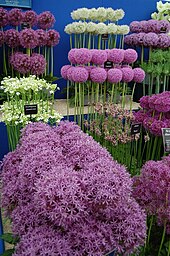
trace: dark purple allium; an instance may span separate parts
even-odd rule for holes
[[[67,80],[68,79],[67,74],[68,69],[72,67],[71,65],[64,65],[61,69],[61,76],[65,79]]]
[[[4,42],[4,32],[2,31],[0,31],[0,46],[2,46]]]
[[[25,23],[29,25],[31,26],[29,27],[31,27],[37,24],[37,16],[36,12],[33,11],[33,10],[29,10],[23,13],[23,23]]]
[[[133,69],[128,67],[123,67],[125,68],[121,68],[122,74],[122,81],[126,82],[127,83],[133,80],[134,74]]]
[[[144,20],[142,20],[141,22],[140,20],[141,32],[141,33],[144,32],[146,33],[149,32],[148,29],[148,21]]]
[[[91,62],[96,65],[100,65],[104,64],[105,61],[107,61],[107,52],[104,50],[100,50],[95,49],[91,50],[92,53],[92,57]]]
[[[82,63],[82,65],[90,63],[90,62],[92,58],[92,54],[90,50],[85,48],[79,48],[81,49],[77,49],[74,54],[74,58],[76,62],[76,63],[81,65]]]
[[[51,29],[46,32],[47,34],[47,46],[55,46],[59,43],[60,37],[60,36],[59,32],[53,29]]]
[[[13,26],[18,26],[22,23],[23,19],[23,14],[21,9],[16,8],[12,8],[8,13],[9,24]]]
[[[0,27],[4,27],[4,26],[8,25],[8,21],[9,23],[8,18],[8,11],[2,7],[0,7]]]
[[[159,22],[160,21],[151,19],[147,21],[147,32],[152,32],[157,33],[157,31],[158,33],[157,28]]]
[[[134,45],[134,42],[136,42],[136,34],[135,33],[125,36],[124,42],[129,45]]]
[[[39,28],[46,30],[46,29],[50,29],[54,24],[56,20],[55,19],[54,15],[49,11],[45,11],[38,15],[38,24]]]
[[[136,112],[134,112],[135,120],[136,122],[143,123],[144,119],[146,118],[146,114],[144,110],[140,110]]]
[[[162,136],[162,130],[160,129],[164,128],[167,128],[167,124],[166,122],[161,120],[157,120],[155,119],[151,125],[149,130],[151,134],[153,134],[155,136]]]
[[[17,47],[20,45],[20,39],[19,34],[20,36],[19,32],[14,29],[10,29],[4,32],[4,40],[7,45],[12,48],[16,48]]]
[[[121,81],[122,79],[122,74],[121,70],[116,68],[111,68],[113,69],[109,69],[107,73],[107,80],[111,83],[117,83]]]
[[[137,33],[142,32],[142,27],[140,22],[138,21],[134,21],[130,23],[130,31],[133,32]]]
[[[27,48],[31,48],[31,49],[36,47],[38,44],[38,40],[36,32],[32,29],[27,29],[27,28],[23,30],[20,33],[20,42],[22,46],[22,47]]]
[[[157,46],[159,39],[158,35],[156,33],[150,32],[148,34],[147,32],[143,38],[143,42],[144,46],[150,47],[151,46]]]
[[[143,69],[139,68],[135,68],[133,69],[134,75],[133,80],[134,82],[141,83],[145,78],[145,73]]]
[[[124,50],[124,57],[123,62],[130,64],[136,61],[138,57],[138,56],[137,52],[133,49],[128,49]]]
[[[145,35],[146,34],[142,32],[140,33],[139,33],[135,36],[137,36],[137,41],[136,45],[141,45],[139,46],[143,45],[143,39]]]
[[[149,109],[149,102],[150,96],[142,96],[144,97],[140,98],[140,106],[145,109]]]
[[[44,46],[47,44],[47,33],[42,29],[38,29],[36,30],[35,31],[35,32],[37,36],[38,42],[37,46],[41,46],[39,47]]]
[[[10,62],[14,70],[15,70],[22,74],[28,74],[26,73],[30,72],[31,65],[30,58],[27,54],[19,53],[21,52],[17,52],[13,54],[10,58]]]
[[[83,67],[75,67],[73,70],[72,76],[72,80],[75,82],[79,83],[83,83],[87,81],[88,80],[89,74],[87,70]]]
[[[107,78],[107,73],[104,68],[97,67],[93,69],[92,69],[90,73],[90,77],[93,82],[97,83],[101,83],[105,82],[105,81]]]
[[[44,73],[46,68],[47,63],[46,60],[42,54],[39,54],[35,53],[30,57],[31,65],[31,74],[36,75],[40,75]]]
[[[170,22],[166,20],[159,20],[157,24],[157,32],[160,33],[168,33],[170,29]]]
[[[160,48],[168,48],[170,45],[170,36],[166,34],[162,33],[163,34],[159,34],[158,37],[157,47]]]

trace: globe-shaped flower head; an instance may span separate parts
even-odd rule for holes
[[[124,58],[124,50],[122,49],[111,49],[108,53],[108,60],[114,62],[112,63],[118,64],[122,62]]]
[[[0,27],[4,27],[4,26],[8,25],[8,11],[1,7],[0,8]]]
[[[92,63],[96,65],[100,65],[104,64],[105,61],[107,61],[107,52],[105,50],[101,50],[93,49],[92,51],[91,49],[92,55],[92,60],[91,58]]]
[[[133,71],[134,75],[133,80],[134,82],[141,83],[145,78],[145,71],[144,73],[143,69],[139,68],[134,68]]]
[[[35,32],[37,36],[38,42],[37,46],[41,46],[39,47],[44,46],[47,44],[47,35],[45,31],[41,29],[37,29],[36,31],[35,29]]]
[[[158,37],[157,47],[160,48],[168,48],[170,45],[170,36],[166,34],[162,33],[163,34],[159,34]]]
[[[27,54],[19,53],[21,52],[17,52],[13,54],[10,59],[10,62],[14,70],[15,70],[22,74],[28,74],[26,73],[30,72],[31,65],[30,58]]]
[[[51,29],[47,31],[47,46],[54,46],[58,44],[60,39],[60,35],[58,31]]]
[[[72,80],[75,82],[79,83],[83,83],[87,81],[89,75],[87,70],[83,67],[76,67],[73,69],[72,76]]]
[[[74,48],[70,50],[68,54],[68,59],[72,64],[76,64],[75,55],[75,54],[78,49],[76,48]]]
[[[107,73],[105,69],[103,68],[97,67],[93,69],[92,69],[90,73],[90,77],[93,82],[99,83],[103,83],[107,78]]]
[[[5,32],[5,37],[4,35],[5,39],[5,42],[9,47],[14,48],[18,47],[20,44],[19,32],[14,29],[10,29],[6,31]]]
[[[143,38],[143,42],[144,46],[150,47],[151,46],[157,46],[158,41],[159,39],[157,34],[152,32],[149,32],[148,34],[147,32]]]
[[[133,80],[134,74],[133,69],[128,67],[125,67],[121,69],[122,73],[122,81],[126,82],[127,83]]]
[[[77,64],[86,64],[90,63],[91,59],[92,59],[92,55],[90,50],[85,48],[82,48],[78,49],[75,51],[74,58]]]
[[[170,22],[166,20],[160,20],[159,22],[158,20],[157,29],[158,33],[164,32],[162,33],[168,33],[170,29]]]
[[[67,74],[68,69],[72,67],[71,65],[64,65],[61,69],[61,76],[65,79],[67,80],[68,79]]]
[[[46,64],[47,64],[45,59],[43,55],[35,53],[31,56],[30,60],[31,58],[31,74],[36,75],[40,75],[44,73],[45,72]]]
[[[27,24],[31,27],[37,24],[37,15],[34,11],[30,10],[23,13],[23,22]]]
[[[25,29],[21,31],[20,34],[20,42],[22,46],[22,47],[27,48],[31,48],[31,49],[36,47],[38,44],[38,39],[36,33],[33,29]]]
[[[0,46],[2,46],[4,42],[4,32],[2,31],[0,31]]]
[[[133,49],[126,49],[124,52],[124,57],[123,62],[126,63],[130,64],[136,61],[138,56],[137,52]]]
[[[49,11],[44,11],[46,12],[42,12],[39,16],[38,14],[38,27],[42,29],[47,29],[51,28],[54,24],[55,22],[55,18],[53,14]]]
[[[8,17],[10,25],[14,26],[18,26],[22,23],[23,19],[23,14],[21,10],[22,9],[14,8],[10,10],[8,14]]]
[[[116,68],[111,68],[113,69],[109,69],[107,73],[107,80],[111,83],[117,83],[121,81],[122,79],[122,74],[121,70]]]

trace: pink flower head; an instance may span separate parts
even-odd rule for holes
[[[31,27],[37,24],[37,15],[33,10],[29,10],[23,13],[23,22],[30,25],[30,27]]]
[[[170,29],[170,22],[166,20],[159,20],[157,24],[157,32],[159,33],[163,32],[164,33],[168,33]]]
[[[81,65],[90,63],[91,59],[92,59],[92,55],[90,50],[85,48],[81,48],[79,49],[78,49],[75,51],[74,58],[76,62],[76,63]]]
[[[19,32],[14,29],[10,29],[4,32],[4,36],[5,42],[9,47],[14,48],[18,47],[20,45],[20,41]]]
[[[138,21],[134,21],[130,23],[130,31],[132,32],[136,32],[137,33],[141,32],[142,28],[140,22]]]
[[[4,26],[8,25],[9,21],[8,20],[8,11],[2,7],[0,7],[0,27],[4,27]]]
[[[75,56],[74,58],[76,51],[79,49],[76,48],[74,48],[70,50],[68,54],[68,61],[69,59],[70,63],[75,64],[76,64]]]
[[[68,80],[73,81],[73,77],[72,77],[75,69],[76,68],[72,66],[68,69],[67,70],[67,75],[66,75]]]
[[[159,34],[158,37],[157,47],[160,48],[168,48],[170,45],[170,36],[166,34],[162,33],[163,34]]]
[[[27,28],[23,30],[20,33],[20,42],[22,46],[22,47],[27,48],[31,48],[31,49],[36,47],[38,44],[38,40],[36,32],[32,29]]]
[[[101,50],[93,49],[92,51],[91,49],[92,55],[92,60],[91,58],[92,63],[96,65],[100,65],[104,64],[105,61],[107,61],[107,52],[105,50]]]
[[[111,68],[113,69],[109,69],[107,73],[107,80],[111,83],[117,83],[121,81],[122,79],[122,74],[121,70],[116,68]]]
[[[150,96],[142,96],[144,97],[140,98],[139,103],[140,101],[140,106],[145,109],[149,109],[149,100]]]
[[[123,62],[130,64],[136,61],[138,57],[138,55],[136,51],[132,49],[126,49],[124,52],[124,57]]]
[[[46,12],[42,12],[39,16],[38,14],[38,24],[39,28],[43,29],[47,29],[51,28],[54,24],[56,20],[55,19],[54,15],[49,11],[44,11]]]
[[[150,47],[151,46],[157,46],[158,42],[159,39],[157,34],[152,32],[148,32],[150,33],[146,33],[143,39],[143,42],[144,46]]]
[[[2,46],[4,42],[4,32],[2,31],[0,31],[0,46]]]
[[[97,67],[93,69],[92,69],[90,73],[90,77],[93,82],[98,83],[103,83],[107,78],[107,73],[104,68]]]
[[[72,80],[75,82],[79,83],[83,83],[87,81],[89,76],[88,71],[83,67],[76,67],[73,69],[72,76]]]
[[[128,67],[125,67],[121,69],[122,73],[122,81],[126,82],[127,83],[133,80],[134,74],[133,69]]]
[[[17,8],[14,8],[10,10],[8,14],[9,23],[13,26],[18,26],[22,23],[23,19],[23,15],[22,10]]]
[[[122,62],[124,58],[124,50],[122,49],[118,49],[114,48],[116,49],[111,49],[108,54],[108,60],[114,62],[112,63],[118,64]]]
[[[40,75],[44,73],[45,72],[46,66],[47,64],[45,59],[43,55],[35,53],[30,57],[31,63],[31,74],[36,75]]]
[[[72,67],[71,65],[64,65],[61,69],[61,74],[62,78],[67,79],[65,80],[69,79],[67,77],[67,73],[68,69]]]
[[[145,78],[145,73],[143,69],[139,68],[135,68],[133,69],[134,75],[133,80],[134,82],[141,83]]]
[[[35,32],[37,36],[38,42],[37,46],[45,46],[47,43],[47,35],[45,31],[41,29],[37,29],[36,31],[35,29]]]
[[[31,64],[30,58],[27,54],[19,53],[21,52],[17,52],[13,54],[10,59],[10,62],[14,70],[15,70],[22,74],[28,74],[26,73],[30,72]]]
[[[47,31],[47,46],[55,46],[59,43],[60,37],[60,36],[59,32],[53,29],[51,29]]]

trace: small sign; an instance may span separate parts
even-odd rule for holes
[[[31,4],[32,0],[0,0],[0,6],[5,6],[18,7],[27,8],[31,8],[32,4],[32,2]]]
[[[30,28],[30,25],[27,23],[22,23],[21,26],[22,31],[23,29]]]
[[[104,68],[113,68],[113,62],[111,61],[108,61],[104,62]]]
[[[131,135],[134,135],[140,133],[141,125],[141,123],[134,123],[136,124],[131,124]]]
[[[102,34],[102,40],[108,40],[108,34]]]
[[[38,112],[38,108],[37,104],[33,104],[31,105],[24,105],[24,111],[25,115],[30,115],[39,113]]]
[[[164,150],[166,152],[170,152],[170,128],[162,128],[162,134],[163,138]]]
[[[160,33],[166,33],[167,32],[167,28],[163,27],[162,29],[161,27]]]

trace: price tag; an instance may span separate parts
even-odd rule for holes
[[[141,125],[141,123],[134,123],[136,124],[131,124],[131,135],[134,135],[140,133]]]
[[[104,68],[113,68],[113,62],[111,61],[108,61],[104,62]]]
[[[24,105],[24,114],[27,115],[37,114],[38,112],[38,108],[37,104],[34,104],[30,105]]]
[[[164,150],[166,152],[170,152],[170,128],[162,128],[162,134],[163,138]]]
[[[102,34],[102,40],[108,40],[108,34]]]
[[[22,31],[23,29],[30,28],[30,25],[27,23],[22,23],[21,26]]]

